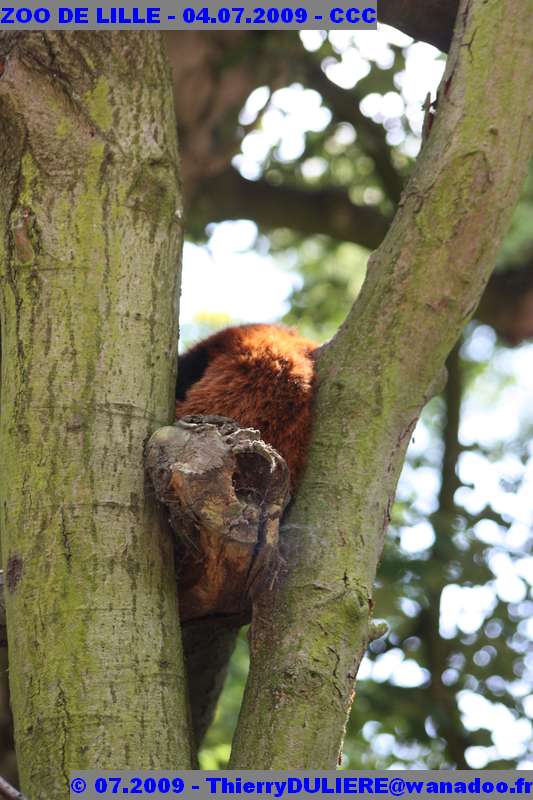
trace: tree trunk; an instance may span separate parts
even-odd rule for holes
[[[191,764],[171,535],[161,522],[144,482],[143,445],[152,431],[173,419],[181,222],[174,115],[168,72],[158,35],[149,33],[45,33],[1,34],[0,129],[1,222],[0,257],[2,352],[0,519],[5,574],[11,694],[22,789],[33,800],[68,797],[68,778],[71,768],[186,768]]]
[[[440,90],[436,119],[386,240],[372,258],[364,288],[343,326],[319,359],[314,435],[302,484],[285,527],[291,569],[279,591],[259,609],[253,624],[251,670],[234,742],[231,765],[235,769],[333,768],[338,755],[358,667],[371,633],[372,589],[399,472],[412,430],[460,330],[474,310],[493,266],[495,255],[519,193],[533,146],[533,36],[531,29],[532,0],[463,0],[450,56]]]

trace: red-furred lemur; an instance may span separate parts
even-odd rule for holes
[[[216,333],[197,344],[179,358],[176,394],[176,418],[191,414],[216,415],[232,418],[243,427],[259,428],[262,439],[274,447],[284,458],[289,468],[293,489],[304,463],[310,432],[314,369],[313,353],[319,345],[302,337],[291,329],[269,324],[253,324],[228,328]]]

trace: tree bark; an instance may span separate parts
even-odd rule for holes
[[[437,116],[389,233],[373,258],[363,290],[341,329],[319,358],[314,432],[303,481],[285,527],[291,571],[276,595],[268,598],[253,623],[251,669],[232,753],[232,769],[333,768],[340,750],[343,727],[352,701],[354,680],[369,637],[373,584],[399,472],[414,425],[461,330],[473,312],[489,276],[498,247],[519,194],[533,146],[533,40],[530,28],[532,0],[462,0],[455,37],[440,91]]]
[[[76,768],[187,768],[191,763],[171,535],[160,522],[152,497],[145,490],[142,451],[150,432],[173,419],[181,224],[174,114],[167,67],[158,35],[149,33],[45,33],[1,34],[0,127],[1,222],[0,263],[2,350],[0,520],[5,574],[11,693],[22,790],[33,800],[68,797],[69,770]]]

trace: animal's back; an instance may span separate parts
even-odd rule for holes
[[[176,418],[189,414],[214,414],[234,418],[241,426],[258,428],[264,440],[273,446],[285,459],[289,467],[293,487],[304,463],[310,434],[314,368],[313,352],[318,346],[290,329],[274,325],[256,324],[233,327],[216,333],[193,347],[179,359],[176,412]]]

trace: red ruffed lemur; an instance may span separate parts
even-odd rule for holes
[[[304,463],[310,433],[314,370],[313,354],[319,345],[298,335],[294,330],[271,324],[252,324],[233,327],[218,332],[195,345],[179,358],[176,394],[176,419],[189,414],[217,415],[232,418],[242,426],[259,429],[262,439],[275,448],[284,458],[289,468],[293,489]]]

